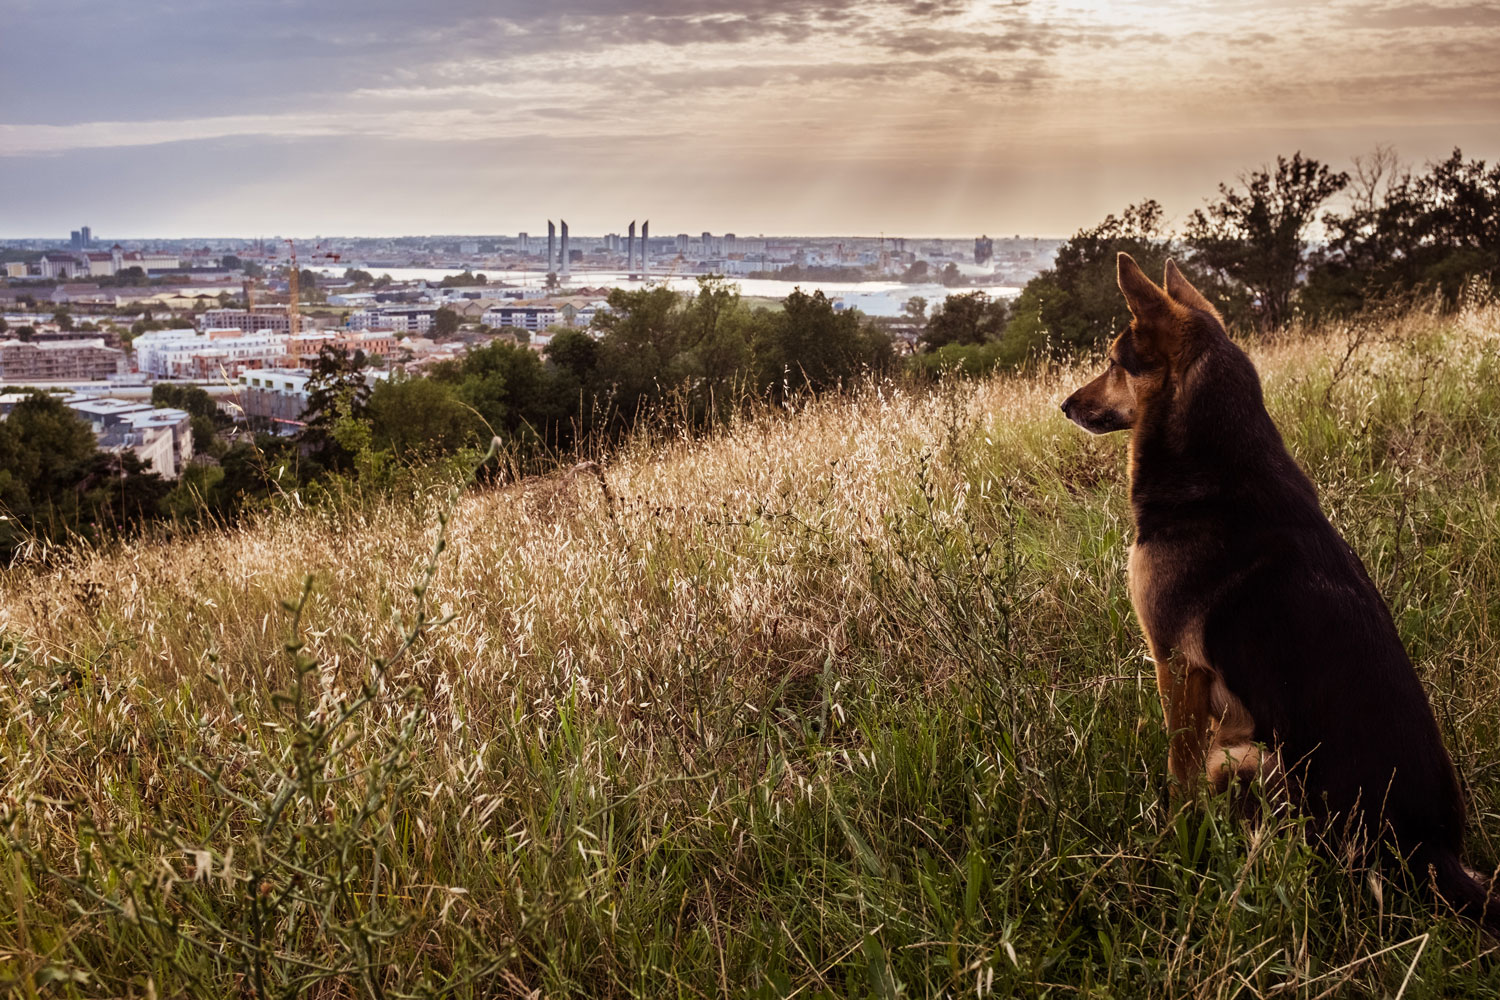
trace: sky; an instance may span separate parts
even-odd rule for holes
[[[622,232],[631,220],[650,219],[653,234],[1066,235],[1144,198],[1156,197],[1178,223],[1225,182],[1296,149],[1341,168],[1383,143],[1417,168],[1460,147],[1471,157],[1500,159],[1500,2],[1305,0],[737,0],[314,0],[0,0],[0,237],[49,236],[90,224],[98,237],[538,233],[560,217],[577,233]]]

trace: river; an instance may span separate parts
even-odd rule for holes
[[[936,283],[910,284],[893,281],[795,281],[730,277],[730,281],[739,287],[742,295],[781,299],[799,287],[806,291],[821,290],[828,298],[840,300],[846,308],[857,308],[871,316],[899,316],[908,298],[919,296],[928,300],[929,307],[942,301],[945,296],[965,289],[952,289]],[[597,287],[636,289],[665,282],[674,289],[691,292],[697,288],[698,275],[651,275],[646,282],[623,271],[575,271],[566,284],[568,288]],[[460,268],[387,268],[352,264],[377,276],[387,274],[396,281],[425,281],[436,283],[445,277],[462,273]],[[491,283],[543,291],[547,277],[543,272],[476,269],[475,273],[483,273]],[[1009,298],[1019,293],[1019,288],[1008,286],[987,286],[982,289],[994,297]],[[335,278],[342,275],[343,267],[316,269]]]

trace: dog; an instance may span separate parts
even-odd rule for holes
[[[1162,287],[1151,281],[1129,255],[1121,253],[1116,275],[1133,320],[1110,344],[1106,370],[1063,401],[1062,413],[1092,435],[1129,430],[1130,496],[1135,531],[1128,562],[1129,594],[1152,656],[1169,736],[1168,767],[1176,788],[1186,792],[1205,779],[1218,792],[1257,780],[1343,843],[1392,863],[1440,895],[1459,912],[1500,937],[1500,905],[1460,861],[1465,814],[1459,781],[1421,684],[1386,606],[1359,557],[1323,515],[1314,485],[1291,456],[1264,405],[1259,377],[1251,361],[1226,335],[1220,314],[1169,259]]]

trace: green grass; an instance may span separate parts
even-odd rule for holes
[[[17,996],[718,996],[1461,997],[1500,995],[1496,955],[1471,926],[1319,851],[1293,819],[1244,825],[1222,801],[1170,798],[1160,706],[1123,575],[1129,528],[1122,439],[1089,439],[1058,416],[1055,403],[1087,376],[1087,366],[920,390],[880,383],[789,415],[762,413],[701,442],[658,431],[636,438],[596,477],[584,471],[461,496],[446,524],[441,491],[389,503],[293,504],[239,530],[72,553],[0,576],[0,754],[7,833],[0,852],[0,979]],[[1500,663],[1500,309],[1478,306],[1452,318],[1410,312],[1256,349],[1273,415],[1392,606],[1469,792],[1471,864],[1500,865]]]

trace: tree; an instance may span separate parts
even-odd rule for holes
[[[320,280],[321,276],[318,272],[301,267],[298,272],[299,294],[299,300],[311,303],[319,302],[323,298],[320,288]]]
[[[446,306],[442,306],[434,313],[432,329],[435,339],[441,340],[454,336],[459,330],[461,320],[458,313]]]
[[[26,325],[17,328],[16,333],[17,338],[23,342],[29,342],[33,340],[36,332],[33,326]]]
[[[74,327],[74,322],[71,314],[64,310],[58,310],[53,313],[52,322],[57,325],[64,331],[71,331]]]
[[[1329,212],[1322,219],[1329,236],[1326,246],[1313,257],[1313,265],[1300,301],[1313,313],[1341,313],[1356,310],[1373,298],[1419,290],[1433,290],[1452,303],[1468,281],[1477,278],[1500,283],[1500,163],[1490,168],[1481,160],[1466,160],[1457,148],[1447,160],[1429,164],[1426,172],[1420,175],[1400,166],[1393,152],[1384,147],[1368,157],[1357,159],[1349,207],[1343,214]]]
[[[180,409],[194,416],[200,416],[216,419],[220,414],[217,404],[209,394],[202,387],[165,382],[154,384],[150,398],[153,407]]]
[[[1117,254],[1127,252],[1149,273],[1161,273],[1167,258],[1175,252],[1173,243],[1163,230],[1163,208],[1156,200],[1146,200],[1108,216],[1098,225],[1080,230],[1060,247],[1052,267],[1031,280],[1010,306],[1003,353],[1008,362],[1019,362],[1032,352],[1045,349],[1058,354],[1099,347],[1130,323],[1130,315],[1116,283]],[[1189,265],[1183,269],[1198,288],[1218,295],[1220,290]],[[1226,315],[1233,314],[1232,303],[1216,298]]]
[[[682,297],[665,285],[633,290],[614,288],[607,298],[609,309],[596,315],[594,326],[602,333],[597,363],[601,389],[613,395],[619,418],[628,426],[633,423],[640,411],[660,395],[662,376],[669,362],[679,351],[683,327]]]
[[[906,300],[903,306],[903,313],[912,321],[916,323],[926,323],[928,302],[926,298],[921,296],[912,296]]]
[[[303,416],[305,425],[299,437],[311,456],[327,468],[341,470],[350,468],[354,455],[339,442],[339,423],[348,420],[362,420],[371,390],[359,367],[344,346],[323,345],[312,367],[312,373],[307,382],[308,401]]]
[[[242,260],[237,255],[229,254],[221,256],[220,262],[220,266],[229,270],[240,270],[243,265]]]
[[[930,267],[927,261],[918,260],[913,262],[902,275],[900,279],[902,283],[926,283],[932,280],[930,272]]]
[[[941,283],[947,287],[953,287],[966,283],[963,278],[956,263],[950,261],[943,269],[941,273]]]
[[[416,455],[435,455],[449,453],[478,438],[477,419],[459,400],[451,386],[433,379],[395,376],[377,383],[369,398],[368,415],[375,445],[393,452],[397,459],[408,459]]]
[[[1192,213],[1185,234],[1187,244],[1195,251],[1194,263],[1225,281],[1248,290],[1257,322],[1262,331],[1278,328],[1290,318],[1292,301],[1307,255],[1304,235],[1325,202],[1348,185],[1350,177],[1298,152],[1290,159],[1278,157],[1275,172],[1265,167],[1241,178],[1245,191],[1220,184],[1218,200]]]
[[[598,359],[600,343],[583,331],[568,329],[555,334],[543,352],[548,361],[569,372],[582,384],[592,376]]]
[[[762,313],[754,345],[759,385],[779,401],[805,388],[817,392],[832,388],[866,371],[886,368],[895,354],[888,336],[862,324],[857,310],[837,310],[820,289],[809,295],[796,288],[784,301],[781,313]]]
[[[998,339],[1004,331],[1007,315],[1006,302],[1001,299],[991,299],[987,293],[978,290],[969,293],[948,295],[929,321],[921,339],[930,349],[952,344],[978,344]]]
[[[3,334],[8,331],[9,327],[7,322],[3,316],[0,316],[0,334]]]
[[[168,486],[131,453],[100,454],[90,425],[56,397],[37,392],[15,404],[8,418],[0,423],[0,504],[6,519],[0,521],[0,558],[12,555],[16,545],[29,536],[58,540],[76,534],[95,539],[105,529],[123,529],[160,515]]]

